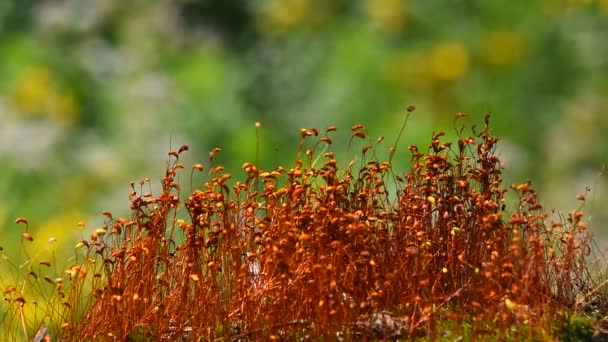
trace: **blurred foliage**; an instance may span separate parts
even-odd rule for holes
[[[600,223],[608,221],[608,214],[601,211],[601,194],[606,191],[605,180],[598,175],[608,156],[608,45],[603,44],[608,33],[608,0],[463,1],[406,0],[163,0],[155,1],[3,0],[0,4],[0,68],[4,81],[0,85],[0,158],[3,163],[0,180],[0,230],[5,245],[18,240],[13,218],[26,215],[41,234],[78,238],[75,213],[87,213],[90,230],[100,223],[99,211],[127,212],[128,181],[146,177],[161,178],[167,150],[189,143],[191,162],[207,162],[207,151],[216,146],[223,147],[219,163],[238,173],[243,162],[256,160],[264,169],[293,162],[298,128],[336,125],[346,131],[354,123],[364,123],[373,136],[386,135],[386,150],[393,143],[407,104],[418,106],[398,149],[401,164],[408,160],[407,144],[426,142],[434,129],[453,133],[453,114],[465,111],[476,119],[492,111],[497,134],[503,137],[500,153],[506,163],[507,180],[532,179],[548,202],[560,209],[575,205],[571,199],[588,185],[593,188],[592,212],[598,232]],[[257,134],[254,122],[263,123]]]

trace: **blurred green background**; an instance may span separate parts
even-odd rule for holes
[[[216,145],[224,149],[217,159],[238,177],[242,163],[256,159],[256,121],[261,122],[259,164],[268,169],[278,165],[289,166],[293,162],[300,128],[336,125],[347,135],[352,124],[364,123],[373,137],[384,135],[386,150],[396,138],[407,104],[416,106],[396,154],[402,166],[409,157],[406,147],[414,142],[425,148],[433,131],[452,131],[454,113],[469,112],[469,123],[481,124],[484,113],[493,112],[493,132],[503,138],[499,149],[508,183],[532,180],[548,209],[564,210],[578,206],[575,196],[592,186],[586,206],[592,229],[601,236],[606,229],[606,178],[600,175],[608,154],[608,0],[451,0],[168,0],[164,1],[78,0],[1,0],[0,5],[0,181],[0,243],[9,255],[18,249],[22,227],[14,223],[16,216],[28,217],[38,249],[71,250],[72,242],[104,222],[100,212],[107,209],[117,215],[128,215],[128,181],[149,177],[157,186],[163,174],[168,149],[190,144],[185,161],[187,168],[200,161],[209,169],[208,151]],[[346,151],[346,136],[334,147],[342,159],[354,158],[356,151]],[[190,174],[184,171],[185,189],[189,189]],[[84,233],[77,225],[80,220],[87,223]],[[48,237],[56,237],[55,246],[47,242]],[[197,176],[195,186],[205,179]]]

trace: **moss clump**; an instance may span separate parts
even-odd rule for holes
[[[550,222],[529,182],[510,187],[519,200],[510,213],[505,212],[505,195],[509,190],[502,185],[500,158],[494,153],[499,140],[490,134],[488,117],[482,130],[464,136],[462,128],[455,143],[442,141],[443,132],[434,134],[426,151],[410,145],[411,167],[406,173],[393,169],[394,147],[388,160],[379,160],[363,125],[352,126],[352,139],[367,141],[359,160],[342,169],[334,152],[330,151],[332,126],[322,134],[316,129],[301,129],[302,144],[293,167],[265,171],[250,163],[243,164],[244,178],[230,183],[234,178],[219,166],[211,168],[202,187],[184,196],[178,175],[185,166],[178,161],[188,146],[169,152],[169,160],[160,194],[149,191],[149,179],[130,184],[131,217],[117,218],[107,211],[105,225],[80,243],[75,264],[68,269],[69,280],[53,284],[62,305],[54,312],[54,336],[70,339],[127,338],[144,335],[155,340],[185,338],[283,339],[296,337],[351,338],[440,338],[444,324],[466,327],[468,336],[482,338],[489,331],[498,338],[554,338],[554,322],[561,322],[563,336],[589,336],[588,326],[576,321],[565,321],[563,313],[573,307],[576,299],[594,287],[585,257],[591,238],[582,219],[582,210],[575,210],[562,220]],[[11,292],[4,294],[10,305],[21,305]],[[204,171],[203,164],[194,165],[192,173]],[[313,147],[305,150],[307,140],[314,139]]]

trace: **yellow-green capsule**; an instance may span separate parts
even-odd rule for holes
[[[504,302],[507,309],[512,312],[513,311],[516,309],[517,305],[517,304],[508,298],[505,298]]]

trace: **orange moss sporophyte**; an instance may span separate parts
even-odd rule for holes
[[[20,217],[15,220],[15,223],[20,224],[25,224],[25,230],[22,234],[22,237],[26,240],[31,241],[29,242],[33,241],[33,237],[31,233],[28,232],[29,226],[29,224],[26,218],[22,217]]]
[[[456,128],[457,142],[444,142],[444,132],[433,133],[427,149],[409,146],[411,167],[405,172],[393,169],[396,148],[414,107],[410,105],[387,161],[376,157],[382,138],[372,140],[363,124],[351,126],[349,148],[362,141],[361,157],[342,168],[334,151],[329,150],[336,127],[300,130],[300,145],[293,167],[263,170],[251,162],[243,164],[244,177],[229,183],[234,176],[212,162],[221,148],[211,149],[207,166],[197,162],[191,169],[191,191],[185,195],[179,181],[181,154],[190,149],[186,146],[170,152],[161,190],[153,193],[150,179],[130,183],[131,217],[122,218],[103,211],[104,224],[77,244],[71,266],[58,273],[49,272],[50,262],[41,262],[36,277],[30,276],[27,284],[35,290],[45,290],[43,299],[49,302],[41,314],[17,324],[10,318],[4,329],[20,326],[26,335],[45,323],[52,337],[65,340],[126,339],[160,340],[265,339],[301,340],[321,338],[336,340],[437,338],[449,328],[453,334],[468,334],[472,340],[486,338],[489,331],[500,339],[544,339],[557,336],[566,325],[563,310],[576,310],[592,298],[606,302],[589,270],[586,258],[591,240],[581,209],[549,224],[530,182],[511,187],[518,200],[510,213],[505,212],[505,195],[509,188],[502,186],[502,167],[495,150],[499,139],[490,134],[488,116],[482,129],[466,135],[463,127]],[[24,317],[17,309],[30,306],[27,293],[19,294],[20,286],[10,285],[3,290],[10,317]],[[201,186],[192,190],[194,173],[209,169]],[[455,123],[466,115],[457,113]]]

